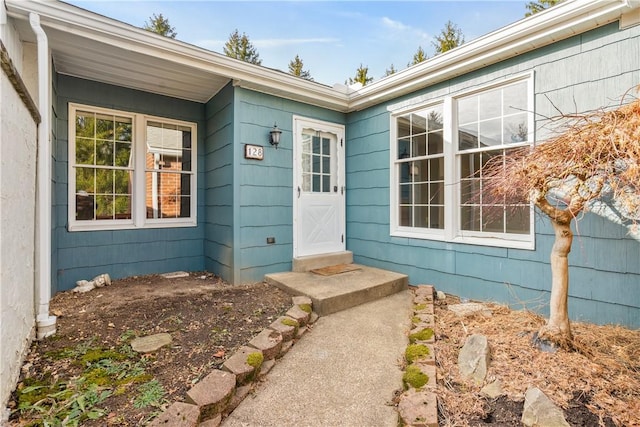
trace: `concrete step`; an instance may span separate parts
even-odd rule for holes
[[[353,307],[382,298],[408,288],[408,276],[398,273],[371,267],[359,265],[353,265],[359,269],[353,271],[326,276],[319,275],[308,271],[304,272],[287,272],[270,274],[265,276],[265,281],[295,296],[300,295],[308,296],[313,301],[313,309],[318,315],[323,316]]]
[[[339,252],[317,255],[294,258],[292,265],[292,272],[304,272],[319,268],[341,264],[349,264],[353,263],[353,253],[350,251],[342,251],[344,252]]]

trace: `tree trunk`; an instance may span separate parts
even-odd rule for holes
[[[568,314],[568,288],[569,284],[568,265],[568,255],[571,249],[573,234],[571,230],[571,221],[557,221],[552,219],[552,223],[555,233],[555,241],[551,252],[550,259],[552,274],[552,284],[550,302],[550,316],[547,324],[541,328],[538,334],[539,338],[565,348],[571,346],[572,336]]]

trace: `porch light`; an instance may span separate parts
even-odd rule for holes
[[[278,148],[277,147],[280,142],[280,138],[282,131],[278,129],[277,124],[274,123],[274,127],[272,129],[269,133],[270,136],[269,141],[271,145],[275,146],[276,150]]]

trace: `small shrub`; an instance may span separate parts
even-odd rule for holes
[[[312,308],[310,304],[298,304],[299,308],[309,314],[312,312]]]
[[[246,363],[256,369],[258,369],[262,364],[264,360],[263,354],[258,352],[253,352],[255,353],[251,353],[247,356]]]
[[[134,403],[134,408],[144,408],[150,406],[158,407],[161,405],[163,397],[166,393],[164,389],[157,380],[153,380],[148,382],[141,384],[138,388],[139,395],[135,398]]]

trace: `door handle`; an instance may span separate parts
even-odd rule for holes
[[[301,192],[301,188],[298,186],[297,188],[298,198],[300,198]]]

